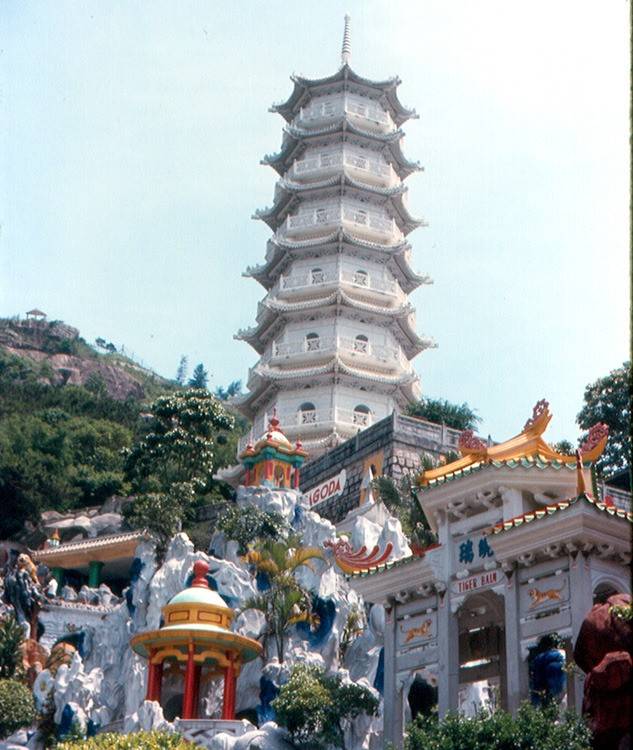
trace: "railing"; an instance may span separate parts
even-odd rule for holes
[[[401,365],[406,371],[410,371],[412,367],[409,361],[404,356],[399,348],[385,345],[374,344],[367,340],[342,336],[332,337],[320,337],[308,338],[291,341],[273,342],[272,357],[281,357],[313,352],[330,352],[341,350],[352,354],[371,358],[382,363]]]
[[[390,183],[393,179],[394,173],[392,165],[344,150],[341,152],[323,153],[294,162],[293,168],[294,174],[298,176],[326,170],[332,167],[346,166],[358,170],[383,178]]]
[[[389,113],[376,106],[372,106],[346,99],[336,101],[329,101],[318,103],[314,103],[306,109],[300,108],[299,119],[303,122],[311,122],[330,119],[344,114],[348,114],[359,117],[382,126],[393,127],[393,122]]]
[[[363,227],[371,229],[376,233],[386,237],[392,238],[396,232],[400,235],[396,225],[395,220],[374,212],[342,205],[328,208],[319,208],[292,216],[287,217],[285,225],[285,232],[291,232],[298,229],[309,229],[317,227],[333,228],[343,222],[352,224],[356,227]]]
[[[355,430],[370,426],[373,422],[373,415],[365,412],[336,407],[331,409],[298,410],[294,412],[287,412],[276,416],[280,421],[281,428],[287,432],[293,432],[298,436],[307,436],[321,425],[327,426],[334,423],[347,427],[353,435]],[[266,412],[261,418],[255,421],[252,428],[253,440],[258,440],[264,433],[268,425],[270,415]],[[238,441],[238,453],[243,451],[251,438],[250,435],[245,435]]]
[[[339,272],[315,270],[302,274],[288,276],[281,275],[274,291],[292,290],[332,283],[339,281],[393,296],[398,296],[399,287],[396,281],[386,278],[377,277],[362,271],[347,271],[343,270]]]

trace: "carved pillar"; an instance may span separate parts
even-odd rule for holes
[[[438,659],[439,663],[438,684],[438,706],[439,716],[443,717],[450,711],[456,711],[458,707],[459,667],[460,662],[459,655],[459,639],[458,616],[456,612],[451,612],[450,601],[450,594],[448,590],[439,594],[438,619]]]
[[[396,655],[397,657],[397,603],[388,601],[385,605],[384,654],[384,684],[383,695],[384,701],[383,724],[383,740],[385,744],[391,743],[396,750],[402,747],[403,735],[403,716],[401,686],[398,685]]]
[[[162,681],[163,663],[154,663],[153,660],[157,652],[157,649],[152,649],[149,656],[147,679],[146,701],[147,700],[160,702]]]
[[[202,666],[196,664],[194,667],[194,691],[192,701],[192,719],[197,719],[199,711],[198,711],[200,688],[200,680],[201,676]]]
[[[98,588],[101,582],[101,571],[103,567],[104,563],[100,561],[92,560],[89,564],[89,571],[88,586],[91,588]]]
[[[251,470],[250,466],[246,466],[245,482],[245,486],[250,486],[251,482]]]
[[[569,571],[569,580],[571,600],[572,649],[575,644],[583,621],[593,605],[593,595],[591,579],[591,574],[588,556],[568,545],[570,570]],[[573,675],[573,704],[573,708],[580,714],[582,706],[585,676],[579,669],[575,669]]]
[[[191,640],[188,645],[188,656],[185,675],[184,693],[183,700],[183,719],[192,719],[194,712],[195,682],[196,674],[194,657],[195,649],[193,642]]]
[[[233,720],[235,717],[235,709],[236,677],[233,656],[229,656],[229,664],[224,671],[224,688],[223,701],[222,720]]]
[[[522,691],[521,676],[523,668],[520,645],[520,620],[518,572],[509,565],[504,570],[506,581],[504,592],[505,640],[505,674],[507,710],[514,714],[519,707],[522,697]]]
[[[300,481],[300,470],[298,466],[295,468],[293,480],[293,488],[298,490],[299,489]]]

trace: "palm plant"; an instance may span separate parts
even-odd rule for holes
[[[264,643],[270,637],[274,638],[279,661],[283,663],[288,632],[291,626],[299,622],[308,622],[312,625],[317,624],[317,618],[312,612],[311,596],[297,581],[294,574],[300,566],[311,567],[310,561],[314,559],[323,559],[323,553],[315,548],[301,548],[299,537],[292,537],[285,541],[276,541],[269,539],[262,541],[257,548],[248,552],[244,559],[254,567],[257,572],[265,574],[269,581],[269,588],[246,602],[244,609],[256,609],[264,613],[267,626],[264,636]]]

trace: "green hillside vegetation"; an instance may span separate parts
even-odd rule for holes
[[[81,352],[86,347],[91,350],[88,356],[116,361],[119,366],[143,370],[145,398],[141,399],[130,396],[122,400],[113,398],[99,373],[90,374],[83,385],[52,384],[49,362],[36,362],[28,358],[9,354],[0,345],[0,502],[3,512],[0,516],[0,539],[19,536],[38,522],[40,513],[45,510],[65,511],[100,505],[113,495],[126,496],[132,489],[125,473],[124,453],[152,427],[151,408],[155,397],[176,392],[177,385],[152,374],[118,354],[100,355],[84,343],[75,341]],[[233,463],[238,436],[247,428],[241,419],[238,430],[218,435],[215,468]],[[198,505],[208,504],[210,498],[229,498],[229,488],[210,480],[206,497],[200,497]]]

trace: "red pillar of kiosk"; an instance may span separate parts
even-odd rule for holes
[[[194,700],[196,693],[196,667],[194,659],[195,648],[193,642],[189,642],[188,647],[188,656],[185,675],[185,681],[183,703],[183,719],[194,719],[195,705]]]
[[[234,720],[235,716],[236,677],[233,657],[229,655],[229,664],[224,671],[224,686],[223,703],[222,720]]]

